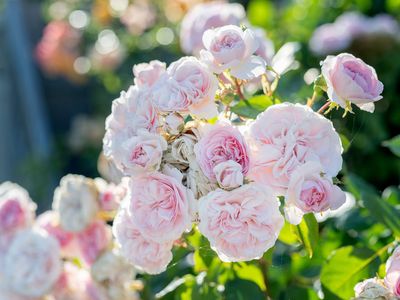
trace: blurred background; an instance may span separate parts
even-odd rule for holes
[[[183,55],[179,41],[180,22],[188,10],[205,0],[0,0],[0,109],[0,182],[7,180],[16,182],[27,188],[42,211],[50,206],[53,190],[65,173],[77,173],[96,178],[104,165],[100,156],[105,118],[109,114],[112,101],[133,82],[132,68],[134,64],[157,59],[169,63]],[[383,100],[376,104],[376,113],[358,112],[343,119],[340,112],[329,115],[342,137],[346,149],[351,146],[345,154],[345,171],[349,170],[373,184],[380,190],[400,183],[400,159],[393,154],[384,142],[400,134],[400,26],[400,0],[270,0],[238,1],[245,6],[250,24],[264,28],[277,49],[286,42],[297,41],[302,45],[296,56],[299,66],[282,77],[278,90],[279,99],[305,103],[312,93],[312,81],[318,75],[319,63],[327,55],[346,51],[360,57],[375,68],[385,87]],[[363,25],[357,27],[357,18],[363,18]]]

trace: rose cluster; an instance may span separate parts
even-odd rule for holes
[[[309,42],[309,46],[312,52],[321,56],[336,53],[344,50],[350,47],[355,41],[359,42],[363,40],[367,41],[369,39],[373,40],[375,38],[380,37],[384,37],[398,41],[400,27],[397,21],[391,16],[387,14],[380,14],[373,17],[369,17],[356,12],[346,12],[341,15],[332,23],[323,24],[315,30]]]
[[[35,217],[36,206],[24,189],[16,184],[7,182],[0,184],[0,300],[38,300],[42,299],[63,300],[75,299],[96,300],[137,299],[137,292],[131,288],[134,277],[134,272],[128,262],[116,252],[113,246],[110,226],[105,222],[111,218],[126,190],[123,184],[119,185],[109,184],[99,177],[95,180],[76,175],[67,175],[62,180],[54,195],[53,209]]]
[[[355,295],[355,299],[377,299],[394,300],[400,298],[400,247],[397,247],[387,261],[385,269],[386,274],[383,279],[376,277],[367,279],[359,283],[354,287]]]
[[[268,97],[272,97],[280,73],[274,70],[273,61],[264,56],[266,43],[255,28],[238,26],[243,19],[242,12],[238,6],[224,3],[198,5],[185,19],[182,39],[184,50],[198,55],[183,57],[169,65],[157,60],[133,66],[134,83],[113,102],[111,112],[106,121],[106,133],[103,141],[105,154],[126,178],[127,191],[113,225],[113,232],[120,254],[139,270],[152,274],[164,272],[172,258],[172,249],[184,235],[192,230],[200,230],[222,261],[246,261],[259,258],[275,244],[285,220],[294,225],[301,223],[304,214],[314,213],[322,216],[340,208],[346,201],[346,195],[334,182],[342,166],[342,146],[340,138],[333,125],[322,113],[324,107],[342,107],[351,112],[351,103],[371,112],[375,101],[380,100],[383,87],[373,68],[348,53],[328,58],[322,63],[323,83],[329,99],[319,113],[312,110],[312,105],[277,103],[268,107],[255,120],[233,113],[231,107],[247,99],[249,84],[257,83]],[[221,7],[219,18],[203,19],[207,5]],[[294,61],[287,57],[283,60],[287,66]],[[197,33],[185,36],[185,31]]]

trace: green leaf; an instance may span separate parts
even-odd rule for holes
[[[386,201],[380,197],[378,195],[377,191],[370,185],[357,176],[351,174],[345,177],[345,182],[347,187],[349,191],[353,193],[356,198],[362,201],[363,204],[376,221],[380,222],[385,225],[392,230],[394,234],[398,237],[400,237],[400,213],[391,205]]]
[[[264,111],[265,109],[274,104],[274,102],[272,98],[265,95],[258,95],[246,100],[242,100],[237,104],[232,107],[231,106],[231,111],[242,117],[254,119],[258,116],[257,115]]]
[[[348,150],[350,146],[350,142],[346,136],[342,134],[339,134],[340,139],[343,147],[343,150],[344,154]]]
[[[385,141],[381,144],[384,144],[382,145],[389,148],[396,156],[400,157],[400,135],[397,136],[387,141]]]
[[[314,81],[314,91],[318,93],[318,94],[322,94],[322,93],[327,91],[327,85],[325,79],[322,75],[319,75]]]
[[[278,239],[282,242],[286,244],[291,245],[298,243],[298,238],[296,234],[294,234],[291,228],[292,225],[291,225],[288,223],[286,221],[279,235]]]
[[[255,283],[259,286],[261,290],[265,291],[266,290],[266,286],[264,280],[264,278],[262,272],[258,266],[251,264],[241,263],[239,264],[234,264],[234,272],[235,270],[237,276],[242,279],[251,281]]]
[[[379,257],[383,252],[387,250],[387,247],[382,248],[377,253],[367,248],[358,248],[351,246],[347,246],[334,251],[332,256],[322,265],[321,276],[321,281],[324,291],[326,290],[327,294],[332,294],[341,299],[351,299],[354,295],[354,287],[359,281],[373,276],[379,268],[380,261]],[[333,297],[328,297],[329,299]]]
[[[273,4],[268,1],[262,0],[254,0],[249,3],[247,10],[247,14],[248,18],[253,25],[255,25],[266,28],[272,25],[272,21],[275,15],[274,6]]]
[[[297,237],[300,243],[302,243],[308,254],[310,258],[313,256],[314,251],[318,245],[319,231],[318,224],[314,215],[310,213],[305,215],[304,216],[302,221],[298,226],[291,225],[292,231]]]
[[[233,279],[235,280],[228,281],[225,286],[224,295],[226,300],[245,300],[249,299],[254,300],[265,300],[265,296],[261,289],[260,289],[258,285],[251,281],[247,280],[237,279]]]

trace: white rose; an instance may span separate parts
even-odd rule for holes
[[[60,186],[56,188],[54,195],[53,209],[59,213],[61,226],[65,231],[78,232],[84,230],[94,220],[99,209],[99,205],[97,201],[98,196],[96,187],[92,179],[87,178],[83,176],[70,174],[63,177],[60,182]]]
[[[60,250],[57,241],[43,232],[34,230],[23,230],[16,235],[5,257],[4,270],[4,278],[6,286],[10,291],[23,296],[32,297],[41,297],[48,293],[56,282],[60,275],[62,270],[62,263],[60,257]]]

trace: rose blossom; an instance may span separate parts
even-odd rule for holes
[[[115,159],[115,156],[118,156],[122,143],[128,139],[137,135],[140,130],[144,130],[155,133],[159,128],[159,116],[157,110],[153,105],[152,94],[148,88],[141,88],[137,86],[131,86],[127,92],[122,92],[119,98],[113,101],[111,114],[106,118],[106,132],[103,141],[103,145],[104,153],[108,158]]]
[[[97,220],[81,232],[77,233],[77,244],[79,249],[80,255],[83,260],[87,265],[91,265],[104,250],[109,246],[111,239],[111,231],[109,227],[104,221]]]
[[[133,216],[129,214],[128,209],[124,204],[128,207],[128,203],[123,203],[123,204],[113,223],[113,233],[117,243],[120,248],[121,255],[138,269],[150,274],[157,274],[165,271],[167,266],[172,259],[172,255],[171,251],[172,245],[172,241],[159,243],[145,238],[140,232],[137,227],[133,222]]]
[[[397,247],[394,251],[389,259],[387,260],[386,265],[386,274],[384,280],[385,284],[387,287],[395,296],[400,297],[400,247]]]
[[[217,180],[213,169],[217,165],[226,161],[231,160],[239,164],[242,168],[243,175],[246,175],[249,169],[249,157],[247,144],[239,130],[227,123],[220,123],[215,125],[206,125],[203,129],[203,135],[195,146],[194,149],[197,161],[205,175],[213,182]]]
[[[94,220],[99,209],[99,205],[97,201],[98,193],[96,188],[92,179],[83,176],[70,174],[65,176],[61,179],[59,187],[57,187],[54,193],[53,209],[58,212],[61,226],[64,230],[72,232],[78,232],[83,230]]]
[[[161,163],[163,153],[167,148],[167,143],[161,135],[155,133],[151,133],[144,130],[139,130],[136,136],[134,136],[123,141],[113,153],[114,160],[119,168],[127,175],[134,175],[139,173],[158,170]]]
[[[202,37],[204,32],[208,29],[215,28],[231,24],[232,25],[240,25],[241,22],[245,20],[246,15],[243,5],[236,3],[227,3],[224,1],[214,1],[207,3],[202,3],[195,6],[187,13],[182,22],[181,26],[180,39],[181,47],[184,53],[197,55],[203,47]]]
[[[89,272],[85,269],[76,267],[78,266],[69,262],[65,262],[63,271],[56,284],[51,295],[53,300],[73,300],[77,299],[82,300],[108,300],[107,294],[103,287],[94,282],[91,277]]]
[[[287,193],[285,199],[285,213],[288,220],[291,224],[298,225],[301,221],[304,214],[311,213],[317,213],[326,211],[329,209],[335,210],[345,203],[346,197],[343,191],[338,187],[332,183],[332,179],[323,174],[322,166],[317,162],[312,161],[298,167],[291,175]]]
[[[361,59],[357,58],[350,54],[346,53],[342,53],[336,56],[328,56],[321,64],[321,68],[322,74],[327,84],[328,89],[327,92],[329,99],[344,108],[348,108],[348,101],[355,104],[360,107],[360,109],[370,112],[374,111],[374,102],[382,99],[383,84],[379,81],[374,68],[364,63]]]
[[[164,124],[164,130],[171,135],[178,135],[183,129],[185,124],[183,116],[178,113],[170,113],[165,117]]]
[[[179,238],[185,230],[189,229],[191,225],[193,194],[181,184],[182,177],[174,177],[157,172],[146,174],[132,178],[129,183],[129,190],[127,198],[129,199],[129,211],[137,228],[146,239],[150,239],[159,242],[171,241]],[[175,169],[180,176],[180,172]]]
[[[396,299],[384,285],[382,281],[375,277],[374,278],[370,278],[358,283],[354,288],[356,298],[355,296],[354,300],[377,299],[395,300]]]
[[[169,163],[175,165],[182,165],[186,169],[194,160],[195,162],[194,146],[197,142],[197,138],[194,134],[184,133],[178,137],[170,143],[168,151],[164,159]]]
[[[0,255],[4,252],[13,236],[20,230],[29,227],[33,222],[35,216],[36,204],[31,200],[27,191],[18,185],[10,182],[5,182],[0,185]]]
[[[4,267],[2,271],[4,276],[5,286],[12,292],[18,295],[34,298],[43,296],[48,293],[55,283],[60,275],[62,266],[59,256],[59,247],[57,241],[43,232],[29,229],[18,232],[10,245],[4,260]]]
[[[320,162],[327,176],[333,177],[337,175],[342,166],[342,158],[341,154],[343,150],[339,136],[333,126],[331,121],[316,113],[306,106],[298,104],[284,103],[268,107],[250,126],[248,134],[252,157],[252,165],[248,176],[253,180],[271,187],[275,195],[285,195],[292,172],[299,166],[309,161],[315,161]]]
[[[54,211],[47,211],[38,216],[36,222],[36,226],[37,226],[47,232],[47,234],[51,236],[58,241],[60,247],[61,253],[65,256],[73,256],[77,254],[76,244],[75,241],[75,237],[73,233],[65,231],[61,226],[58,214]]]
[[[93,278],[98,282],[106,282],[106,281],[123,283],[131,281],[134,277],[134,272],[133,268],[129,265],[125,259],[119,255],[116,250],[107,251],[100,256],[98,258],[91,267],[91,273]]]
[[[221,260],[226,262],[235,261],[245,261],[260,258],[262,254],[274,245],[284,222],[283,218],[279,211],[279,205],[278,200],[269,193],[269,191],[256,184],[253,183],[244,185],[231,191],[226,191],[218,189],[199,199],[199,215],[200,219],[199,228],[200,232],[210,241],[211,246],[217,253]]]
[[[328,23],[320,26],[314,31],[309,43],[310,50],[315,54],[320,55],[320,56],[338,52],[348,48],[351,44],[352,38],[351,32],[347,30],[344,26],[340,26],[334,23]]]
[[[259,43],[255,34],[252,30],[248,28],[244,30],[237,26],[229,25],[218,28],[207,30],[203,36],[203,42],[206,49],[200,51],[201,59],[217,74],[229,69],[232,76],[240,79],[247,80],[260,76],[266,72],[266,63],[261,57],[253,55],[259,47]]]
[[[148,63],[141,63],[133,66],[133,72],[135,77],[134,81],[137,86],[144,86],[151,87],[165,71],[166,69],[166,64],[157,60],[153,60]]]
[[[215,117],[218,113],[215,102],[215,96],[218,86],[218,82],[216,76],[210,71],[206,65],[194,57],[183,57],[169,66],[167,70],[167,74],[161,78],[154,86],[153,97],[155,104],[161,111],[168,112],[189,112],[197,117],[209,119]]]
[[[104,179],[100,178],[94,178],[94,182],[98,191],[98,201],[100,205],[100,209],[103,211],[114,211],[118,209],[120,203],[124,197],[126,193],[126,188],[123,182],[117,185],[113,183],[107,183]]]
[[[232,189],[237,187],[243,184],[243,179],[242,166],[236,162],[232,160],[227,160],[229,161],[222,162],[216,165],[213,169],[214,173],[216,177],[217,181],[221,188],[228,189]]]

